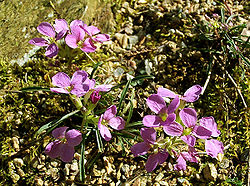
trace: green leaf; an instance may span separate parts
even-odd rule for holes
[[[128,124],[130,122],[133,112],[133,100],[135,96],[135,91],[133,88],[132,91],[130,101],[130,105],[128,117],[126,123]]]
[[[143,121],[136,121],[138,122],[128,123],[126,126],[126,128],[130,128],[143,127],[144,126],[142,122]]]
[[[85,143],[87,136],[87,134],[83,134],[85,135],[82,135],[81,150],[81,155],[79,163],[80,177],[80,181],[83,182],[84,182],[85,176],[85,168],[84,164],[85,154]]]
[[[20,89],[20,91],[24,92],[28,92],[41,91],[50,91],[50,89],[48,88],[44,88],[35,86],[33,87],[28,87]]]
[[[119,112],[121,108],[122,103],[125,98],[127,92],[129,88],[129,86],[131,82],[131,80],[129,80],[126,85],[121,94],[121,98],[120,98],[118,107],[117,111],[117,115],[119,115]]]
[[[78,110],[71,112],[65,115],[59,119],[57,119],[46,124],[41,127],[40,128],[36,133],[35,136],[36,137],[39,135],[45,130],[49,129],[46,134],[50,133],[50,131],[51,131],[61,123],[61,122],[70,117],[73,115],[74,115],[80,111]]]
[[[221,21],[224,25],[225,23],[225,12],[224,8],[221,8]]]
[[[97,70],[99,66],[103,64],[102,62],[98,62],[98,63],[94,65],[93,69],[90,76],[90,79],[92,79],[96,70]]]
[[[96,138],[99,152],[104,152],[103,143],[102,142],[102,138],[100,134],[98,127],[95,131],[96,133]]]

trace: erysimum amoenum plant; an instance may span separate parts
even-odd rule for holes
[[[220,134],[215,120],[212,116],[204,117],[199,117],[194,108],[185,107],[185,103],[197,101],[202,91],[202,86],[195,85],[190,88],[182,95],[177,94],[165,88],[159,88],[157,93],[148,97],[146,104],[155,114],[151,115],[145,115],[141,123],[145,126],[140,129],[141,141],[130,148],[135,157],[148,154],[148,159],[145,166],[148,172],[153,171],[158,165],[166,161],[170,156],[176,160],[175,170],[185,170],[187,161],[194,162],[198,162],[198,156],[203,152],[214,158],[218,158],[223,152],[224,147],[222,143],[216,139]],[[39,129],[38,134],[42,134],[42,131],[47,130],[47,134],[51,131],[54,140],[45,146],[45,154],[52,158],[59,158],[64,162],[70,162],[74,158],[75,148],[81,144],[80,175],[80,180],[83,181],[85,177],[84,159],[85,149],[85,142],[91,131],[95,132],[99,151],[103,151],[103,140],[109,142],[120,131],[126,130],[128,123],[119,115],[121,107],[121,103],[132,80],[129,80],[121,94],[121,98],[118,109],[116,105],[105,105],[105,109],[95,113],[96,107],[102,97],[103,93],[108,93],[114,85],[108,84],[99,85],[84,69],[80,69],[71,74],[64,72],[57,72],[52,78],[52,86],[49,91],[60,94],[67,94],[70,99],[77,110],[64,116],[56,121],[43,126]],[[101,34],[99,29],[94,26],[89,26],[80,20],[75,20],[69,24],[63,19],[57,19],[53,26],[47,22],[43,22],[36,28],[46,38],[35,38],[30,40],[29,43],[35,45],[45,47],[45,57],[54,58],[60,54],[61,46],[61,42],[65,42],[69,50],[80,49],[89,57],[91,57],[86,53],[95,52],[97,48],[95,44],[104,42],[110,40],[109,34]],[[79,126],[79,128],[71,129],[67,126],[59,126],[65,119],[77,113],[81,113],[82,122]],[[204,149],[196,149],[197,140],[204,144]],[[166,97],[172,99],[168,107],[165,101]],[[124,134],[131,135],[130,138],[134,137],[132,133],[124,131]],[[127,122],[129,122],[131,114]]]

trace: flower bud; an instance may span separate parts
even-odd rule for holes
[[[99,93],[99,91],[95,91],[91,93],[93,94],[90,95],[90,99],[93,104],[95,104],[100,100],[101,96]]]

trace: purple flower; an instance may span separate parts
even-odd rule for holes
[[[169,105],[167,108],[166,103],[162,97],[156,94],[152,94],[147,100],[147,104],[150,109],[158,115],[148,115],[144,116],[143,120],[143,124],[148,127],[156,127],[169,125],[171,123],[175,121],[176,117],[174,111],[178,108],[180,101],[177,95]]]
[[[198,159],[197,161],[196,156],[198,156],[197,152],[195,150],[193,147],[189,147],[189,151],[187,152],[181,152],[179,155],[178,159],[177,160],[176,159],[177,163],[174,167],[174,170],[178,170],[179,171],[184,170],[182,171],[186,170],[186,161],[198,163]]]
[[[45,155],[46,153],[49,157],[54,158],[60,157],[63,162],[68,162],[72,161],[75,152],[74,147],[80,144],[82,140],[82,136],[80,131],[73,129],[66,132],[66,130],[69,128],[67,127],[61,127],[53,130],[52,133],[53,137],[57,139],[57,140],[48,144],[45,149]]]
[[[144,141],[136,144],[131,147],[131,151],[135,157],[147,154],[151,147],[151,146],[155,144],[156,140],[156,132],[154,128],[141,128],[140,132],[141,136]],[[158,164],[163,164],[161,163],[165,162],[168,157],[169,154],[167,153],[165,149],[162,149],[158,148],[158,152],[150,155],[148,158],[148,159],[145,166],[147,172],[151,172],[156,168]]]
[[[214,139],[209,139],[211,140],[206,140],[205,143],[205,147],[206,153],[210,156],[214,158],[218,158],[217,157],[219,153],[223,154],[224,148],[223,143],[219,141]]]
[[[42,22],[37,28],[38,32],[39,32],[44,35],[51,38],[51,41],[49,41],[43,38],[34,38],[29,41],[30,44],[38,46],[47,46],[45,54],[46,56],[51,58],[57,55],[59,50],[58,46],[56,45],[55,41],[59,40],[66,34],[67,30],[66,31],[67,26],[65,27],[65,21],[67,25],[67,23],[65,20],[61,19],[62,20],[56,20],[55,29],[53,27],[50,23],[46,22]],[[56,33],[58,33],[57,35],[56,37]]]
[[[108,128],[107,126],[109,125],[111,127],[116,130],[120,130],[124,129],[125,125],[125,122],[123,118],[119,116],[115,117],[116,113],[117,113],[117,109],[115,105],[111,105],[100,117],[98,123],[98,128],[102,137],[107,141],[110,141],[112,137],[111,133]]]
[[[179,98],[187,102],[194,102],[199,99],[199,95],[200,95],[202,91],[202,87],[199,85],[195,85],[191,87],[184,93],[184,95],[183,96],[176,94],[168,89],[160,87],[161,88],[158,88],[157,94],[163,97],[174,98],[177,96],[181,97]]]
[[[88,76],[86,72],[82,70],[77,70],[73,75],[71,79],[70,78],[66,73],[62,72],[57,73],[57,74],[52,77],[52,83],[55,87],[56,86],[60,88],[50,88],[50,90],[54,92],[59,93],[73,94],[79,97],[83,96],[85,94],[89,91],[89,86],[88,82],[85,82]]]
[[[82,51],[87,52],[95,52],[96,48],[98,48],[94,45],[93,41],[102,43],[102,42],[110,40],[109,35],[105,34],[97,34],[101,31],[96,27],[92,26],[88,26],[83,22],[80,20],[75,20],[70,24],[71,34],[68,34],[65,39],[67,45],[72,48],[77,48],[79,47]],[[90,37],[87,37],[85,33],[88,33],[86,34]]]

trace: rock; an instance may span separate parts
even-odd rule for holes
[[[230,161],[228,159],[224,158],[219,165],[221,168],[225,169],[229,167],[230,163]]]
[[[81,154],[80,154],[76,152],[74,155],[74,158],[79,161],[81,157]]]
[[[205,179],[209,180],[216,181],[216,179],[218,175],[216,168],[213,163],[208,163],[210,164],[207,164],[205,168],[203,170],[203,174]]]
[[[10,176],[13,182],[13,183],[17,183],[19,181],[20,177],[19,175],[13,172]]]
[[[36,186],[43,186],[43,182],[44,183],[42,179],[40,178],[35,178],[35,180]]]
[[[121,168],[121,173],[123,174],[127,177],[129,177],[129,173],[130,167],[128,164],[124,164]]]
[[[167,181],[160,181],[160,183],[159,181],[160,185],[164,186],[168,186],[169,185]]]
[[[158,182],[161,180],[162,180],[162,179],[164,176],[164,174],[160,172],[155,178],[155,181]]]
[[[60,177],[58,173],[58,169],[56,168],[51,168],[45,173],[47,173],[52,177],[54,181],[58,180]]]
[[[70,173],[70,169],[71,165],[69,164],[65,164],[65,166],[64,170],[66,175],[68,176]]]
[[[22,167],[24,164],[23,160],[20,158],[15,158],[13,161],[16,167]]]
[[[12,140],[13,146],[16,151],[19,151],[19,141],[17,137],[13,137]]]
[[[51,164],[53,167],[58,167],[59,163],[56,161],[52,161]]]
[[[133,33],[133,29],[130,27],[125,27],[125,29],[124,29],[126,33],[127,34],[132,35]]]
[[[20,174],[20,177],[23,177],[21,178],[25,177],[25,173],[24,172],[21,168],[17,168],[17,172],[19,176]]]
[[[73,162],[75,163],[71,164],[70,169],[71,170],[74,172],[78,170],[78,163],[77,162]]]
[[[111,163],[109,158],[105,156],[103,158],[105,166],[105,168],[107,172],[108,175],[112,172],[114,171],[112,167],[112,163]]]
[[[115,37],[119,43],[122,48],[126,48],[128,44],[128,38],[127,34],[116,33],[115,36]]]
[[[139,39],[140,38],[136,35],[132,35],[134,36],[129,36],[128,41],[129,39],[129,43],[130,45],[134,45],[138,43]]]

